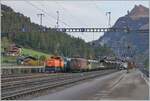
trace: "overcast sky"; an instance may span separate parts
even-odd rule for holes
[[[32,22],[38,23],[39,25],[40,21],[40,20],[38,16],[36,15],[39,13],[44,13],[45,15],[43,18],[43,25],[49,27],[55,27],[56,25],[56,20],[57,18],[56,11],[59,11],[60,16],[59,27],[104,27],[108,27],[108,16],[106,16],[106,12],[110,11],[111,13],[111,25],[113,25],[119,17],[123,16],[127,14],[127,10],[131,10],[134,6],[134,5],[138,5],[141,4],[147,7],[149,7],[149,2],[147,1],[122,1],[83,1],[85,0],[80,1],[76,0],[78,1],[73,0],[71,1],[51,1],[41,0],[35,1],[15,0],[9,0],[11,1],[5,0],[1,0],[2,4],[5,4],[9,6],[14,9],[14,11],[22,13],[26,16],[30,17]],[[86,42],[98,39],[104,33],[67,33],[74,36],[79,37],[85,40]]]

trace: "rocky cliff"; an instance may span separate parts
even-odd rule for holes
[[[129,56],[136,57],[140,55],[144,55],[144,57],[148,58],[149,51],[148,53],[149,45],[149,33],[134,33],[116,32],[105,32],[104,35],[97,40],[95,42],[96,46],[102,45],[105,44],[113,49],[118,56]],[[126,15],[122,17],[119,18],[116,22],[113,27],[123,28],[128,27],[135,30],[138,29],[148,29],[149,27],[149,8],[147,8],[141,5],[135,5],[135,7],[130,11],[128,11]]]

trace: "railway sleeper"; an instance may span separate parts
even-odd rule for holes
[[[4,100],[5,99],[14,97],[20,95],[18,96],[23,96],[31,94],[31,95],[35,92],[39,93],[40,92],[45,90],[54,88],[64,85],[72,83],[79,81],[81,81],[87,79],[88,79],[99,76],[110,73],[111,72],[107,72],[105,73],[94,75],[91,76],[91,75],[86,76],[86,77],[75,78],[70,80],[66,80],[61,82],[56,82],[55,85],[49,85],[45,86],[44,84],[44,87],[33,88],[29,90],[20,91],[16,94],[14,94],[10,96],[11,95],[7,96],[1,98]]]

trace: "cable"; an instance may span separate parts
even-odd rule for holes
[[[37,10],[39,10],[45,13],[44,10],[41,9],[34,5],[28,1],[25,1],[26,3],[30,4],[32,7],[36,8]],[[49,20],[53,20],[48,18],[49,20],[46,19],[49,22]],[[47,17],[46,18],[47,18]],[[51,25],[51,24],[50,24]]]
[[[60,20],[59,21],[65,25],[70,27],[68,24]],[[44,5],[40,3],[40,5],[44,7]],[[53,15],[53,19],[55,19],[56,21],[56,19]],[[46,12],[48,15],[50,14]]]
[[[62,21],[61,22],[62,23],[65,25],[70,27],[68,24]],[[40,4],[40,5],[44,7],[44,5]],[[55,19],[57,18],[52,18]],[[58,21],[60,22],[60,20]]]
[[[35,8],[42,11],[43,12],[55,20],[56,20],[56,18],[48,13],[44,10],[40,8],[28,1],[24,1],[29,4]],[[60,21],[62,23],[67,26],[70,26],[64,22]]]
[[[75,20],[79,22],[80,25],[81,21],[85,26],[86,24],[82,22],[84,21],[82,21],[78,18],[73,16],[69,11],[70,10],[68,10],[61,5],[61,4],[56,1],[55,3],[58,5],[60,5],[58,6],[64,9],[62,10],[69,12],[66,14],[68,14],[72,17],[77,19]]]

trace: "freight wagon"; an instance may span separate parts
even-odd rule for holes
[[[102,60],[100,61],[104,67],[104,69],[119,69],[120,67],[120,62],[116,61],[108,60],[103,59],[105,60]]]
[[[45,70],[47,72],[80,72],[91,71],[95,70],[110,69],[114,69],[119,67],[119,63],[118,65],[117,62],[113,61],[109,61],[103,60],[104,61],[93,60],[89,60],[82,58],[65,58],[54,56],[52,58],[51,56],[48,60],[47,58],[45,65],[46,63]]]
[[[81,71],[79,72],[88,71],[92,71],[97,70],[108,69],[109,67],[108,66],[109,62],[107,65],[107,66],[100,62],[101,61],[95,60],[89,60],[82,58],[74,58],[72,59],[71,59],[70,63],[70,67],[71,71]],[[110,65],[112,65],[111,63]]]
[[[89,69],[90,71],[103,69],[105,67],[97,60],[88,60],[89,64]]]
[[[89,70],[89,63],[87,59],[81,58],[72,58],[69,65],[70,65],[70,70],[73,71],[85,71]]]

